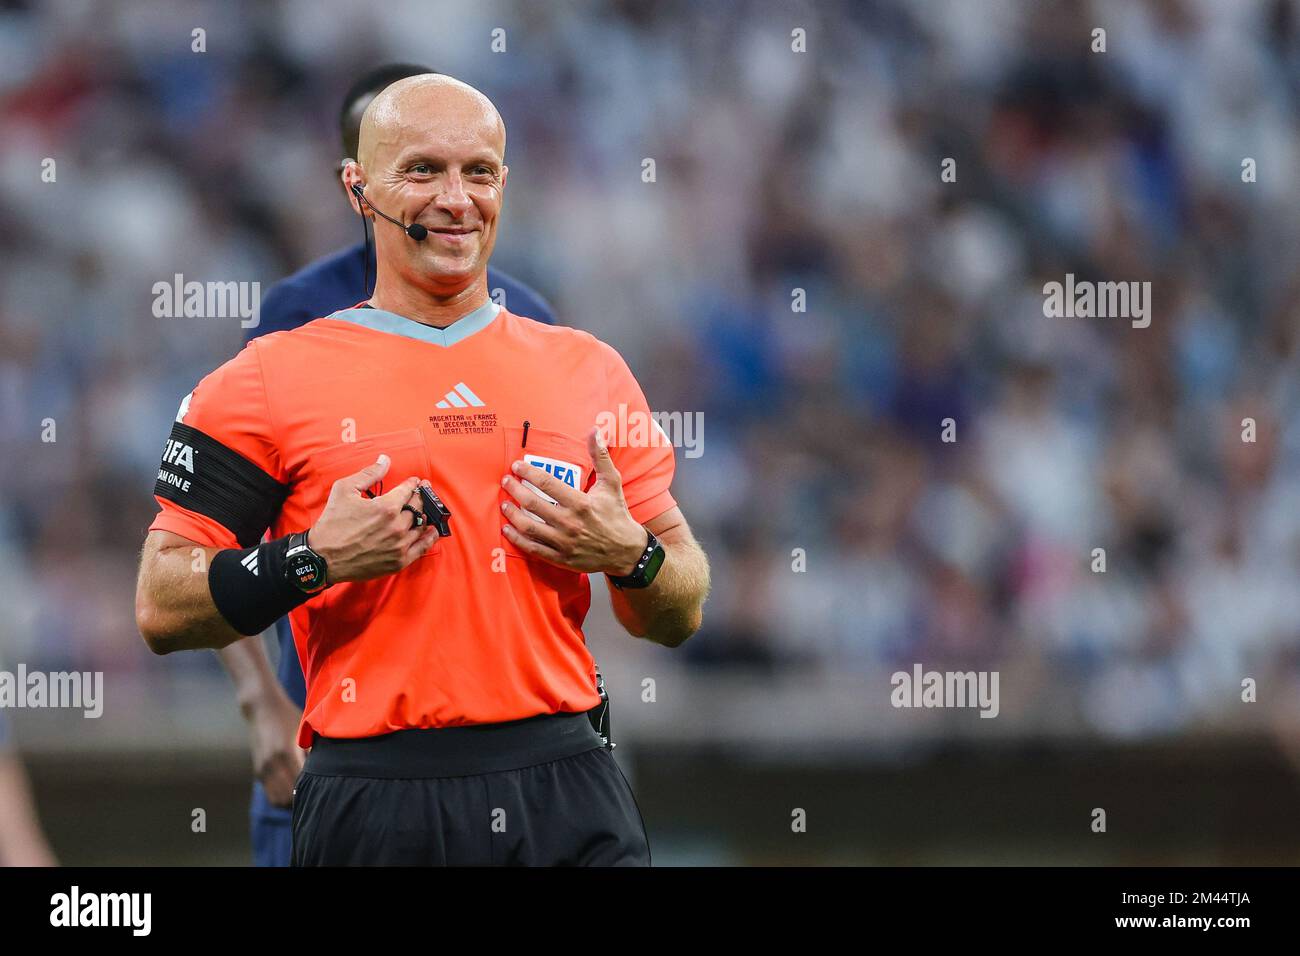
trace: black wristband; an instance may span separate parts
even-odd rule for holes
[[[292,534],[263,544],[255,548],[222,550],[213,557],[208,574],[209,589],[215,606],[224,619],[239,633],[250,636],[261,633],[290,611],[304,603],[314,595],[305,593],[287,580],[284,573],[285,557]]]
[[[658,573],[665,559],[665,550],[652,531],[643,527],[647,535],[647,544],[631,573],[624,576],[607,576],[611,584],[619,590],[647,588],[651,585]]]

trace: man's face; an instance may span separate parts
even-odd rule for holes
[[[450,285],[484,272],[495,244],[496,230],[508,168],[503,164],[504,132],[498,116],[479,99],[455,88],[417,89],[402,97],[399,107],[376,131],[374,147],[366,167],[366,197],[380,210],[408,224],[418,222],[429,230],[422,243],[412,240],[390,224],[376,219],[377,255],[413,277]]]

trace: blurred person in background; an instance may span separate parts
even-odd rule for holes
[[[255,779],[250,813],[254,863],[259,866],[290,866],[293,785],[304,763],[304,753],[295,742],[307,691],[287,616],[274,625],[280,654],[274,672],[260,635],[236,642],[216,652],[234,681],[239,707],[250,727]],[[376,275],[375,253],[366,241],[319,259],[267,290],[261,311],[261,322],[247,330],[245,341],[278,331],[288,330],[362,302],[369,294],[365,279]],[[343,99],[338,122],[343,151],[340,170],[357,157],[361,121],[367,107],[384,88],[407,77],[435,72],[431,68],[412,64],[388,64],[365,73],[354,82]],[[494,300],[516,313],[554,326],[555,318],[546,302],[532,288],[490,266],[486,278]]]
[[[56,866],[57,862],[40,825],[26,772],[21,760],[9,739],[8,723],[0,713],[0,866]]]

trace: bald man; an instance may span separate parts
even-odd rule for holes
[[[240,709],[249,727],[254,773],[250,810],[250,834],[255,865],[285,867],[290,865],[292,836],[291,793],[305,757],[296,740],[307,693],[288,618],[281,618],[273,627],[280,654],[273,669],[260,635],[238,641],[217,652],[230,675]],[[325,256],[268,289],[263,297],[259,323],[246,330],[247,340],[294,328],[354,305],[369,294],[375,270],[374,252],[367,240]],[[356,158],[363,112],[380,92],[399,79],[436,72],[418,64],[395,63],[382,65],[361,75],[345,93],[338,116],[341,157]],[[515,313],[552,325],[556,323],[549,306],[535,290],[495,267],[495,259],[486,273],[493,298]],[[603,704],[590,712],[592,720],[608,719]],[[340,182],[340,195],[348,195]]]
[[[674,648],[698,630],[709,585],[708,565],[670,491],[675,456],[627,365],[613,348],[582,331],[542,325],[493,304],[486,279],[507,179],[505,124],[484,94],[448,77],[432,74],[399,80],[376,97],[363,116],[358,155],[341,173],[357,212],[375,219],[377,285],[367,303],[255,341],[185,395],[164,452],[154,492],[161,509],[144,544],[136,603],[137,626],[154,652],[225,646],[288,613],[307,687],[299,744],[311,750],[293,796],[293,861],[297,865],[402,864],[648,865],[649,845],[630,788],[585,713],[601,701],[582,627],[591,600],[587,574],[605,573],[616,618],[631,635]]]

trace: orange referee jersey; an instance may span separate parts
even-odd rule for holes
[[[372,308],[350,308],[295,329],[254,339],[235,357],[204,378],[182,403],[154,493],[162,510],[151,525],[210,547],[250,547],[268,526],[273,538],[310,527],[318,519],[333,483],[388,454],[392,463],[382,484],[390,488],[409,476],[426,477],[452,513],[451,536],[397,575],[335,585],[290,613],[290,621],[308,692],[298,743],[310,747],[313,732],[330,737],[364,737],[404,729],[506,721],[559,711],[585,711],[596,705],[595,666],[581,628],[591,601],[587,576],[525,557],[502,534],[503,477],[513,461],[524,457],[580,490],[595,481],[585,436],[603,412],[620,421],[648,420],[650,412],[641,389],[618,352],[584,331],[536,323],[489,303],[443,330]],[[673,507],[674,452],[658,430],[659,439],[620,445],[606,432],[632,517],[643,524]],[[231,461],[255,477],[256,498],[265,495],[263,518],[227,518],[243,506],[229,490]]]

